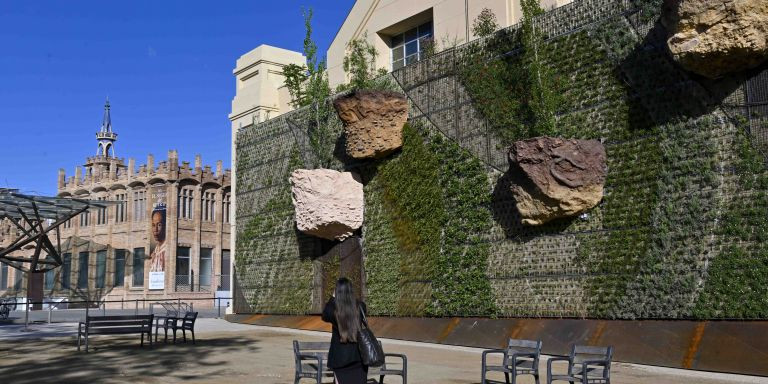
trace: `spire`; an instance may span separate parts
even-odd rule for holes
[[[111,124],[110,107],[109,100],[107,96],[106,101],[104,108],[104,113],[102,125],[101,130],[101,132],[111,132],[112,130]]]
[[[101,129],[96,135],[98,144],[97,151],[97,156],[110,158],[115,157],[114,150],[114,142],[116,141],[117,135],[112,130],[109,99],[107,98],[104,108],[104,114]]]

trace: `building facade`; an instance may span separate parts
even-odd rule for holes
[[[437,51],[478,38],[472,32],[472,23],[485,7],[490,9],[494,14],[500,27],[508,27],[518,22],[523,17],[519,0],[357,0],[340,27],[327,52],[329,82],[332,88],[349,81],[343,67],[343,62],[349,42],[356,39],[367,39],[378,53],[375,64],[376,68],[383,68],[391,71],[418,60],[423,53],[426,43],[435,44]],[[540,0],[543,9],[556,8],[572,0]]]
[[[222,162],[218,161],[215,169],[203,165],[200,155],[196,156],[194,164],[180,162],[176,150],[168,151],[168,159],[156,163],[152,155],[147,156],[147,163],[136,167],[134,159],[124,160],[115,156],[116,133],[112,130],[109,102],[106,103],[102,128],[97,134],[97,155],[87,158],[84,166],[76,168],[74,175],[68,177],[62,168],[58,172],[57,197],[115,201],[120,203],[108,208],[87,211],[63,224],[61,230],[63,265],[45,274],[44,293],[46,297],[65,297],[95,300],[167,299],[181,297],[210,297],[217,291],[228,291],[230,284],[230,214],[231,210],[230,171],[223,169]],[[5,296],[25,296],[26,278],[23,273],[3,265],[0,271],[0,292],[5,288]],[[9,232],[15,229],[5,225],[0,230]]]

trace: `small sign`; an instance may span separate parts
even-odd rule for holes
[[[160,290],[164,289],[164,280],[165,272],[149,272],[149,290]]]

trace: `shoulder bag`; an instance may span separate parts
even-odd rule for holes
[[[363,364],[367,366],[376,367],[383,365],[385,360],[384,352],[381,345],[378,341],[369,327],[362,307],[359,307],[362,318],[362,326],[358,333],[358,348],[360,352]]]

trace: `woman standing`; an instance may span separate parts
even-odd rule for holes
[[[332,324],[332,335],[331,344],[328,356],[328,367],[333,370],[338,384],[365,384],[367,377],[368,367],[363,365],[357,342],[358,332],[362,328],[360,310],[367,311],[365,304],[356,299],[351,281],[343,277],[337,281],[334,294],[326,304],[322,314],[322,319]]]

